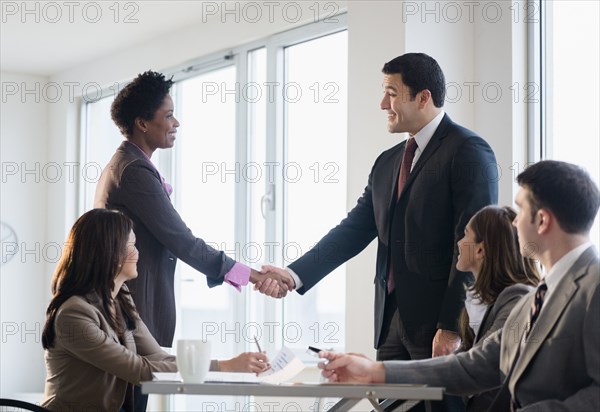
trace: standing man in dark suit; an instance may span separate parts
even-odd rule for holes
[[[327,365],[322,365],[324,376],[339,382],[405,383],[444,386],[448,393],[468,395],[500,387],[501,391],[489,410],[494,412],[517,411],[600,411],[600,264],[597,250],[591,243],[590,232],[600,205],[600,192],[588,174],[578,166],[559,161],[542,161],[527,168],[517,178],[520,188],[515,200],[520,210],[513,223],[517,227],[522,253],[539,260],[546,272],[539,286],[516,304],[501,329],[470,351],[435,359],[405,362],[374,362],[359,356],[323,352],[319,355],[332,361]]]
[[[442,70],[434,59],[422,53],[407,53],[383,65],[384,96],[380,106],[387,114],[389,133],[409,133],[409,139],[382,153],[375,162],[363,194],[345,219],[320,240],[315,247],[290,265],[286,270],[268,266],[262,268],[293,278],[297,292],[303,294],[337,267],[359,253],[376,237],[378,244],[375,283],[375,326],[374,345],[379,359],[419,359],[448,354],[458,347],[460,340],[457,334],[459,316],[464,304],[465,287],[470,275],[456,270],[457,242],[463,235],[464,227],[474,213],[486,205],[497,203],[496,159],[490,146],[475,133],[454,123],[442,110],[445,94],[445,80]],[[276,285],[267,280],[256,285],[261,291],[268,292]]]

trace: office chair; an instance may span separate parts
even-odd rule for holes
[[[38,405],[18,400],[10,399],[0,398],[0,406],[6,406],[15,407],[19,409],[27,411],[40,412],[48,412],[48,410]],[[4,410],[4,408],[0,408],[0,411]]]

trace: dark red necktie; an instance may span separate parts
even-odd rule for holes
[[[405,184],[410,174],[416,150],[418,146],[414,138],[412,137],[408,139],[403,156],[399,175],[398,182],[398,187],[397,198],[399,198]]]
[[[398,200],[408,178],[410,174],[416,150],[418,146],[414,138],[410,137],[407,142],[403,156],[398,180],[397,195]],[[391,293],[394,289],[395,285],[394,283],[393,270],[391,260],[389,264],[388,277],[388,281],[387,285],[388,293]]]

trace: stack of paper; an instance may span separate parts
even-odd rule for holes
[[[283,346],[281,350],[271,362],[271,368],[268,370],[258,375],[258,381],[273,384],[279,384],[289,380],[298,374],[305,368],[305,364],[289,349]]]
[[[258,375],[251,373],[213,372],[208,372],[205,382],[208,383],[259,383],[278,384],[290,380],[305,368],[304,364],[289,348],[283,347],[281,350],[270,363],[272,368]],[[172,373],[154,372],[154,380],[182,382],[180,372]]]

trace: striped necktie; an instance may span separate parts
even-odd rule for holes
[[[534,296],[532,304],[530,308],[529,319],[528,323],[526,324],[525,335],[525,343],[535,323],[538,318],[542,308],[547,290],[547,285],[543,281],[538,287]],[[511,412],[513,412],[520,408],[514,397],[511,400]],[[509,375],[512,374],[512,370],[519,356],[521,351],[519,351],[517,357],[513,363],[513,366]]]
[[[525,333],[525,337],[528,337],[534,324],[538,318],[542,307],[547,290],[547,286],[543,281],[537,288],[530,310],[529,319],[526,328]]]

